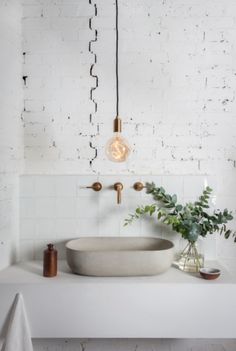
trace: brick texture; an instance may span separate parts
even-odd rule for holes
[[[18,174],[22,171],[23,151],[23,138],[21,122],[21,116],[23,100],[21,77],[22,64],[21,55],[21,17],[22,13],[20,3],[14,0],[8,1],[0,0],[0,45],[1,49],[0,60],[0,136],[0,269],[15,261],[19,231],[18,233]]]
[[[119,1],[120,54],[119,58],[120,80],[120,112],[124,125],[124,134],[129,140],[134,150],[126,165],[115,165],[106,160],[104,149],[106,142],[112,135],[112,121],[115,115],[115,8],[113,3],[102,0],[92,1],[41,1],[24,1],[23,35],[25,84],[24,88],[25,104],[25,151],[26,173],[64,173],[66,168],[70,173],[103,173],[174,174],[206,174],[216,172],[212,165],[215,161],[220,168],[235,171],[236,144],[234,131],[236,126],[235,107],[236,66],[234,61],[236,38],[236,10],[234,1],[207,0],[204,5],[195,0],[166,1],[144,0]],[[93,66],[93,75],[98,76],[98,87],[95,78],[90,75],[90,69],[96,58],[97,63]],[[91,98],[91,87],[96,87]],[[92,46],[89,52],[89,40]],[[94,36],[97,29],[97,40]]]

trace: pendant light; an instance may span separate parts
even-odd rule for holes
[[[118,0],[115,1],[116,7],[116,117],[114,120],[114,127],[113,125],[114,136],[107,142],[106,149],[106,154],[109,160],[115,162],[122,162],[126,161],[130,153],[131,149],[126,139],[121,136],[122,126],[122,122],[119,116],[119,81],[118,58],[119,49],[118,44],[118,8]]]

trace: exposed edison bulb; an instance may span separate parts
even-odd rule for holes
[[[116,132],[114,136],[107,142],[106,149],[106,154],[110,161],[117,162],[122,162],[126,161],[130,153],[131,149],[128,143],[125,138],[122,137],[119,132]]]

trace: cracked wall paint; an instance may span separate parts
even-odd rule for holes
[[[89,0],[89,4],[93,6],[94,8],[94,16],[89,18],[89,28],[94,34],[94,38],[90,40],[89,45],[89,51],[93,57],[95,61],[91,64],[90,71],[90,75],[93,79],[94,77],[95,85],[91,87],[90,92],[90,99],[91,101],[94,105],[94,112],[89,114],[89,122],[91,125],[95,125],[96,123],[97,103],[95,98],[94,97],[94,93],[95,91],[98,87],[98,77],[97,75],[93,73],[94,67],[96,65],[97,61],[97,56],[95,50],[94,52],[93,44],[97,42],[98,34],[97,30],[92,27],[93,18],[97,16],[97,7],[96,3],[92,2],[92,0]],[[93,161],[97,158],[98,154],[98,150],[96,146],[95,145],[96,141],[95,140],[96,134],[91,134],[90,137],[89,147],[94,151],[94,155],[89,161],[89,163],[92,170],[93,168]]]
[[[23,28],[23,77],[27,77],[25,89],[25,110],[23,114],[25,125],[25,173],[61,174],[65,173],[110,174],[172,174],[173,170],[182,174],[207,174],[217,172],[218,168],[229,172],[235,168],[229,159],[235,161],[236,155],[235,135],[235,93],[236,67],[232,60],[235,44],[234,2],[230,1],[227,6],[219,0],[216,7],[213,0],[209,0],[205,8],[193,1],[170,2],[140,1],[137,9],[135,0],[120,3],[120,110],[124,128],[124,135],[133,147],[132,155],[126,164],[115,165],[106,159],[104,147],[112,132],[112,123],[115,112],[115,8],[112,2],[85,0],[70,3],[49,1],[40,4],[34,0],[27,0],[23,5],[24,9]],[[54,140],[56,147],[51,147]]]

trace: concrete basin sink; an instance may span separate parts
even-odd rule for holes
[[[66,246],[67,262],[73,272],[80,275],[95,276],[137,276],[156,275],[165,271],[170,267],[173,261],[174,251],[174,244],[170,241],[161,238],[141,237],[83,237],[67,242]]]

